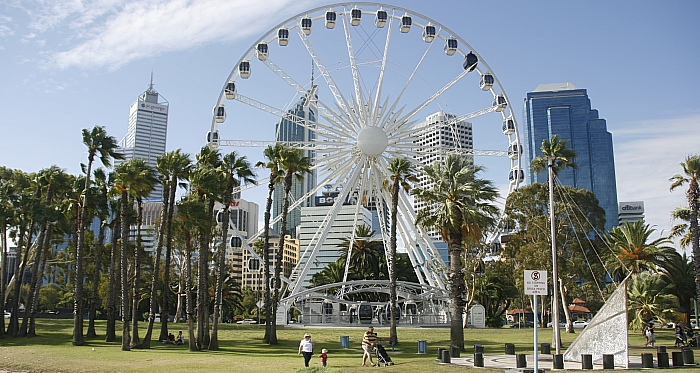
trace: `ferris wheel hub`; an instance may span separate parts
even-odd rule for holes
[[[370,126],[361,130],[358,135],[357,141],[357,145],[360,151],[365,155],[375,157],[381,155],[386,150],[388,143],[388,138],[385,131],[378,127]]]

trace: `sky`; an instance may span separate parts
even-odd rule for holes
[[[299,13],[328,3],[309,0],[149,0],[2,0],[0,6],[0,165],[32,172],[55,164],[77,175],[86,156],[80,130],[98,125],[105,126],[109,134],[121,140],[126,134],[130,104],[147,88],[153,73],[154,88],[170,103],[167,149],[195,153],[206,143],[206,134],[212,123],[212,109],[235,64],[259,39],[278,24]],[[592,106],[604,118],[613,137],[619,201],[645,201],[646,222],[667,233],[673,224],[669,212],[684,202],[684,190],[669,192],[670,177],[683,171],[679,164],[687,155],[700,153],[700,82],[697,64],[700,59],[699,24],[700,3],[693,1],[544,1],[385,1],[431,18],[454,31],[486,59],[513,104],[513,111],[522,132],[523,118],[522,100],[541,83],[569,82],[587,90]],[[242,195],[264,205],[264,190]]]

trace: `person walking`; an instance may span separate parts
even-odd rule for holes
[[[376,366],[372,359],[372,357],[374,346],[377,340],[377,335],[374,331],[374,326],[369,326],[368,330],[364,334],[362,342],[363,352],[363,361],[362,366],[366,366],[367,357],[369,360],[372,367]]]
[[[321,360],[321,365],[324,367],[328,366],[327,365],[327,356],[328,350],[326,349],[322,349],[321,353],[319,356]]]
[[[298,355],[301,355],[303,352],[305,367],[309,367],[309,363],[313,355],[313,351],[314,343],[311,338],[310,334],[306,333],[301,341],[299,346]]]
[[[647,342],[647,347],[654,347],[656,340],[654,333],[654,322],[649,322],[647,328],[646,332]]]

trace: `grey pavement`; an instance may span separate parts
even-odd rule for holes
[[[516,355],[504,355],[484,355],[484,368],[499,369],[523,369],[521,368],[516,368]],[[538,369],[552,370],[553,366],[553,355],[546,354],[544,355],[539,355],[538,362]],[[473,355],[466,355],[465,357],[451,358],[451,365],[474,367]],[[629,369],[642,369],[641,356],[629,356]],[[578,370],[582,369],[582,363],[565,361],[564,366],[564,370]],[[527,367],[524,369],[534,369],[534,355],[526,355]],[[593,363],[593,370],[603,370],[602,364]],[[623,369],[625,368],[616,366],[615,369]]]

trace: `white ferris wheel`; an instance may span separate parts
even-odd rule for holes
[[[389,178],[388,164],[392,158],[402,157],[412,160],[418,167],[451,151],[474,156],[476,165],[481,157],[502,156],[498,161],[510,164],[503,177],[510,193],[525,177],[520,162],[522,150],[510,101],[499,81],[482,56],[455,32],[432,19],[404,8],[374,3],[338,3],[305,11],[278,24],[260,37],[234,65],[220,92],[207,138],[209,146],[231,146],[257,152],[251,159],[262,160],[262,149],[278,141],[304,149],[313,160],[314,182],[304,190],[304,195],[292,201],[291,209],[299,208],[327,189],[337,191],[334,202],[319,220],[312,239],[300,248],[300,261],[289,279],[288,294],[293,296],[304,290],[302,284],[330,231],[331,224],[338,216],[345,201],[371,202],[379,219],[380,235],[387,249],[389,237],[388,214],[391,197],[381,184]],[[397,233],[422,285],[445,290],[444,264],[428,232],[415,225],[414,199],[402,189],[399,202]],[[355,225],[362,223],[362,203],[355,203]],[[496,150],[477,150],[473,144],[487,147]],[[281,218],[273,216],[272,224]],[[248,238],[250,243],[259,233]]]

